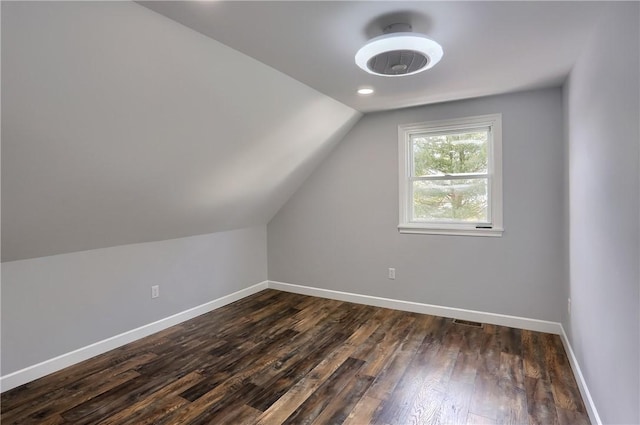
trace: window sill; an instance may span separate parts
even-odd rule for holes
[[[431,227],[427,227],[419,225],[404,224],[398,226],[399,233],[414,234],[425,234],[444,235],[465,236],[488,237],[501,237],[504,231],[502,228],[480,229],[468,227],[453,227],[449,228],[437,227],[438,228]]]

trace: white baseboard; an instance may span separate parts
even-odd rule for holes
[[[479,322],[524,329],[560,335],[562,331],[560,323],[535,319],[456,308],[379,297],[303,286],[269,280],[268,287],[272,289],[325,298],[399,310]]]
[[[160,331],[221,307],[268,288],[288,292],[393,309],[487,323],[560,335],[589,415],[591,422],[596,425],[602,424],[579,366],[564,329],[560,323],[520,317],[413,302],[324,289],[273,281],[265,281],[252,286],[157,321],[75,350],[4,376],[0,377],[0,392],[11,389],[131,342]]]
[[[555,334],[560,336],[564,346],[582,397],[586,407],[591,423],[595,425],[603,425],[601,421],[576,358],[563,327],[560,323],[520,317],[470,310],[426,304],[378,297],[324,289],[273,281],[268,281],[268,287],[272,289],[312,296],[393,309],[473,321]]]
[[[590,420],[593,425],[602,425],[602,422],[600,418],[590,393],[576,357],[575,356],[567,335],[561,324],[561,338],[576,380]]]
[[[252,286],[189,309],[157,321],[120,334],[75,350],[56,357],[0,377],[0,393],[29,382],[108,351],[183,322],[226,305],[268,288],[268,282],[264,281]]]

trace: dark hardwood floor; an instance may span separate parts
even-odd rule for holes
[[[553,335],[490,325],[481,328],[455,323],[448,319],[267,290],[217,310],[1,394],[1,424],[355,424],[589,424],[589,420],[560,339]]]

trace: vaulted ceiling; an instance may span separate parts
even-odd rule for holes
[[[605,3],[591,2],[239,2],[2,2],[2,259],[6,261],[206,233],[267,223],[307,176],[359,119],[362,113],[561,84]],[[382,26],[402,19],[441,43],[446,51],[442,62],[428,72],[401,79],[370,76],[355,66],[352,55],[369,38],[380,33]],[[376,88],[376,95],[358,97],[354,91],[364,84]]]
[[[2,3],[2,256],[5,261],[213,232],[267,223],[331,147],[339,141],[361,115],[356,111],[251,58],[132,2],[76,2]]]

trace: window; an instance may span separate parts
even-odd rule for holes
[[[451,120],[399,125],[400,209],[399,232],[404,233],[415,233],[483,236],[502,236],[501,113]]]

